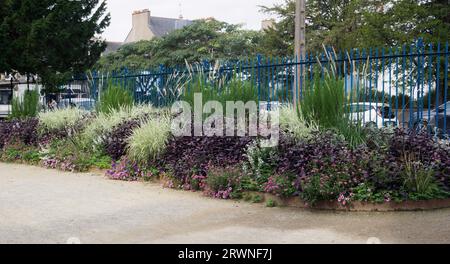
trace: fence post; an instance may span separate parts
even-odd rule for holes
[[[161,106],[161,99],[163,100],[165,99],[161,97],[161,94],[166,94],[168,93],[163,93],[164,88],[165,90],[164,83],[165,85],[164,74],[165,69],[164,65],[160,64],[159,68],[159,72],[158,74],[160,78],[159,79],[159,84],[157,89],[158,95],[158,106]]]
[[[93,84],[92,82],[93,90],[94,100],[99,101],[100,101],[101,97],[101,91],[98,89],[97,84],[97,72],[95,71],[92,72]]]
[[[447,133],[447,104],[448,88],[449,90],[448,83],[448,66],[449,60],[448,62],[449,52],[449,44],[450,43],[446,42],[445,50],[445,54],[444,81],[444,88],[445,86],[444,95],[444,112],[443,123],[444,121],[443,129],[445,130],[442,132],[448,136],[449,136]]]
[[[259,104],[261,100],[260,96],[262,95],[260,94],[261,88],[261,63],[262,57],[259,53],[257,56],[257,80],[258,97],[258,104]]]

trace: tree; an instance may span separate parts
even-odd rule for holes
[[[393,46],[405,44],[410,44],[416,39],[421,38],[427,43],[447,42],[450,34],[450,6],[447,0],[430,0],[426,1],[420,0],[385,0],[381,2],[377,13],[370,10],[365,10],[364,15],[365,21],[362,38],[364,46],[372,45],[383,46],[381,45]]]
[[[355,41],[359,40],[359,30],[362,24],[362,8],[370,5],[377,1],[359,0],[331,0],[310,0],[306,2],[306,42],[308,52],[319,52],[323,49],[322,45],[331,46],[342,49],[350,48],[355,46]],[[278,15],[279,20],[273,28],[266,30],[265,39],[263,46],[267,49],[274,51],[272,55],[291,56],[294,48],[295,26],[294,22],[295,14],[295,0],[285,0],[284,4],[278,4],[271,7],[262,6],[262,12]]]
[[[7,11],[0,21],[1,38],[6,45],[3,49],[5,54],[3,66],[7,72],[17,72],[25,75],[34,74],[38,75],[47,90],[54,91],[73,74],[81,73],[93,66],[106,47],[105,42],[97,38],[109,24],[110,15],[106,13],[106,2],[97,0],[80,0],[76,1],[56,0],[42,0],[38,1],[28,0],[4,0],[4,7]]]
[[[119,70],[123,68],[134,69],[143,69],[163,65],[168,66],[183,65],[185,61],[192,62],[200,62],[203,60],[236,60],[250,58],[256,56],[261,38],[261,33],[256,31],[242,30],[239,25],[234,25],[211,19],[206,20],[197,20],[192,24],[181,29],[172,32],[161,38],[156,38],[149,41],[142,41],[122,46],[118,51],[110,54],[101,58],[96,66],[97,69],[114,70]]]
[[[7,48],[7,43],[5,30],[6,30],[0,19],[0,73],[6,72],[9,67],[7,64],[6,58]],[[6,0],[0,0],[0,18],[6,17],[7,12],[7,8],[5,4]]]
[[[295,25],[295,0],[285,0],[284,4],[277,4],[271,7],[262,6],[261,9],[264,13],[274,14],[280,19],[274,26],[269,28],[265,30],[264,35],[263,41],[261,43],[262,48],[266,51],[264,55],[271,56],[290,56],[294,53]]]
[[[405,43],[410,44],[419,38],[423,38],[426,42],[446,42],[450,33],[450,6],[447,0],[310,0],[306,2],[307,18],[306,38],[308,52],[321,52],[323,44],[341,50],[356,48],[363,48],[400,45]],[[262,7],[262,11],[278,16],[279,20],[273,28],[266,30],[262,45],[271,55],[278,56],[293,55],[295,24],[294,26],[295,8],[295,0],[285,0],[284,4],[279,4],[269,7]]]

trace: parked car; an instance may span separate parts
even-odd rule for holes
[[[287,103],[281,103],[277,101],[273,101],[271,102],[264,102],[259,103],[259,109],[263,111],[267,110],[270,111],[275,111],[282,107],[291,106]]]
[[[72,99],[66,98],[68,99],[62,99],[57,105],[59,109],[69,108],[74,107],[88,111],[90,111],[94,110],[96,103],[96,101],[92,99],[88,98],[70,98]]]
[[[413,125],[415,129],[430,128],[434,131],[439,135],[443,136],[444,135],[450,135],[450,100],[436,108],[430,108],[429,112],[427,108],[425,111],[413,113],[413,121],[414,119]]]
[[[362,102],[357,103],[353,103],[346,106],[346,109],[348,112],[350,120],[356,123],[360,123],[362,126],[369,127],[375,127],[379,128],[386,127],[393,127],[398,126],[398,121],[394,110],[387,104],[380,103]]]

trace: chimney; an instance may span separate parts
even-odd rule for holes
[[[269,29],[269,28],[273,28],[275,24],[275,20],[273,19],[264,19],[266,20],[262,20],[261,24],[261,28],[263,31]]]
[[[144,10],[134,11],[132,14],[132,27],[134,28],[138,28],[143,26],[147,27],[150,21],[150,16],[151,14],[149,9],[142,9]]]
[[[149,9],[142,9],[144,10],[134,11],[132,14],[132,28],[124,42],[126,43],[130,43],[135,42],[142,40],[150,40],[155,37],[154,33],[151,31],[150,26],[151,18],[151,14]]]

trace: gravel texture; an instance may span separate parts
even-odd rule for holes
[[[450,243],[450,209],[418,212],[360,213],[314,211],[285,208],[268,208],[261,204],[252,204],[244,202],[216,200],[205,197],[198,193],[163,189],[158,185],[152,184],[111,181],[102,176],[90,173],[82,174],[75,174],[22,165],[0,163],[0,243],[186,243],[262,243],[368,243]]]

